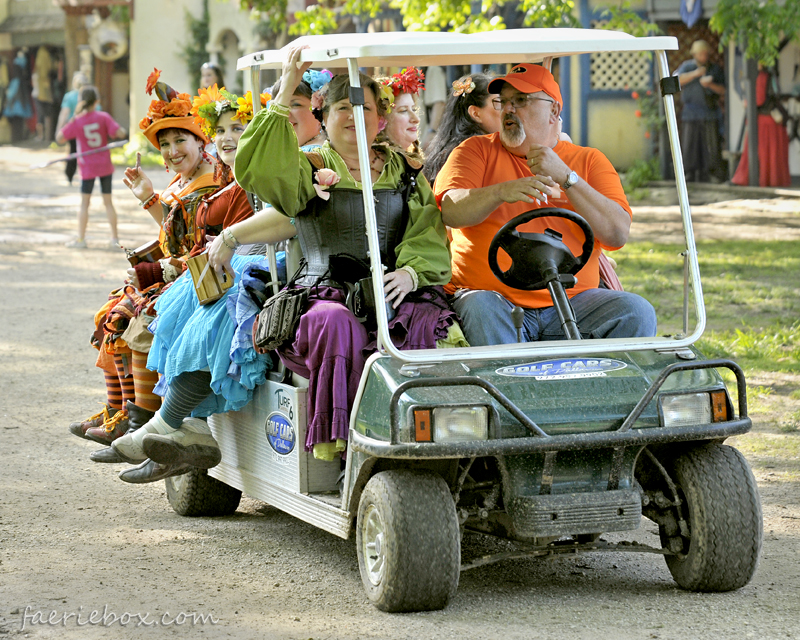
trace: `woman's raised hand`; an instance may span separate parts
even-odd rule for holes
[[[276,99],[279,103],[287,107],[291,98],[302,79],[303,73],[312,66],[312,62],[300,62],[300,58],[303,50],[309,48],[308,45],[289,48],[287,58],[282,67],[281,88]]]
[[[137,154],[137,162],[135,167],[130,167],[126,168],[124,173],[123,182],[132,192],[134,196],[142,202],[150,198],[154,194],[154,189],[151,181],[140,167],[139,154]]]

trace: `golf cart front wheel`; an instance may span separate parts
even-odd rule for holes
[[[356,532],[356,541],[360,573],[369,600],[379,609],[390,612],[437,610],[445,607],[457,589],[460,569],[460,534],[455,505],[446,482],[435,473],[401,470],[379,472],[369,480],[360,499]]]
[[[678,486],[679,495],[685,506],[684,512],[688,526],[688,536],[682,536],[683,548],[674,555],[665,556],[668,567],[677,584],[687,590],[706,592],[722,592],[737,589],[747,584],[755,573],[762,541],[762,513],[756,482],[747,462],[739,451],[732,447],[715,442],[694,448],[679,455],[672,463],[671,474]]]

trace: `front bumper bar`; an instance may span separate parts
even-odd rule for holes
[[[461,457],[504,455],[599,448],[617,448],[699,440],[723,439],[748,432],[753,424],[747,414],[746,385],[743,371],[735,362],[723,359],[676,363],[666,367],[648,389],[617,430],[609,431],[549,436],[492,384],[479,378],[464,376],[444,378],[425,378],[407,381],[398,386],[392,396],[390,410],[392,442],[377,440],[351,430],[349,443],[353,449],[371,456],[398,459],[443,459]],[[484,389],[534,435],[529,437],[486,440],[454,443],[397,443],[397,435],[400,429],[398,406],[400,398],[408,388],[428,386],[477,386]],[[727,368],[733,372],[737,380],[739,419],[722,422],[678,427],[654,427],[634,430],[633,425],[670,375],[682,371],[709,368]]]

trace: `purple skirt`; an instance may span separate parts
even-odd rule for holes
[[[343,291],[333,287],[319,287],[300,320],[295,340],[290,347],[280,349],[279,354],[286,367],[297,374],[309,379],[307,400],[308,422],[305,449],[310,452],[314,444],[348,438],[350,413],[366,359],[376,350],[376,332],[369,333],[346,306]],[[391,339],[398,349],[407,350],[435,348],[437,340],[445,338],[449,328],[458,318],[445,302],[442,287],[432,287],[414,293],[400,304],[396,315],[389,324]]]

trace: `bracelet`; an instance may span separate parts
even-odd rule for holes
[[[222,231],[221,235],[222,241],[225,246],[232,251],[235,251],[241,244],[236,239],[231,230],[228,228]],[[233,245],[229,244],[225,237],[226,231]]]
[[[402,270],[408,273],[412,279],[412,287],[411,291],[413,292],[417,290],[419,285],[419,281],[418,276],[414,268],[409,265],[405,265],[397,270]]]
[[[140,202],[140,206],[146,210],[153,206],[160,199],[159,194],[153,193],[146,201]]]

